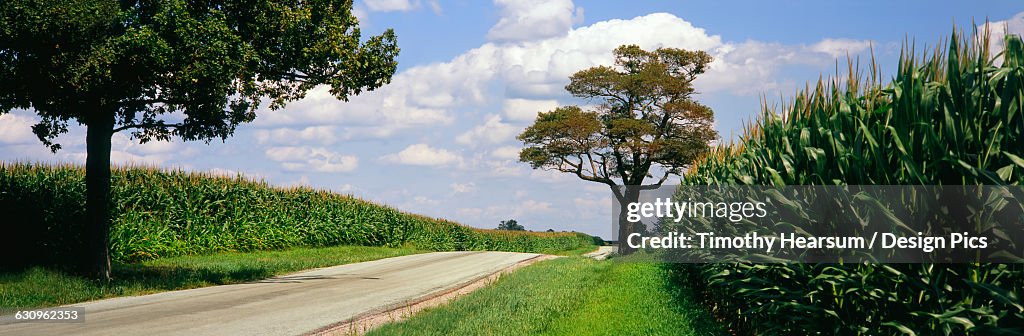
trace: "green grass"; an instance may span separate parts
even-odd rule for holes
[[[244,253],[232,252],[209,255],[172,257],[131,264],[114,264],[114,280],[108,284],[41,267],[36,267],[13,273],[0,273],[0,313],[19,309],[61,305],[112,297],[139,295],[157,292],[245,282],[308,269],[394,257],[422,252],[414,249],[354,246],[339,246],[322,248],[299,248],[275,251],[261,251]]]
[[[725,334],[706,311],[697,304],[689,290],[674,286],[670,280],[672,271],[661,264],[646,262],[621,262],[622,258],[611,261],[597,261],[580,257],[568,257],[539,263],[504,276],[495,284],[456,300],[447,305],[422,312],[405,321],[386,325],[371,332],[370,335],[650,335],[721,335]]]
[[[577,248],[569,250],[553,251],[545,252],[549,254],[564,256],[578,256],[595,251],[598,246],[596,245],[587,245]]]

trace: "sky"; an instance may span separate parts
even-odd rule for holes
[[[696,80],[697,100],[714,109],[716,128],[725,142],[736,138],[748,122],[760,113],[761,101],[782,102],[809,82],[836,72],[837,61],[845,65],[847,55],[865,60],[873,53],[884,73],[892,73],[903,40],[914,40],[919,47],[930,46],[949,36],[954,28],[989,21],[995,30],[1024,34],[1024,2],[1017,0],[993,1],[652,1],[520,0],[356,0],[354,10],[366,37],[393,27],[401,50],[398,71],[389,85],[340,103],[321,88],[277,111],[260,110],[254,123],[243,125],[226,142],[153,142],[141,145],[121,133],[114,136],[112,159],[116,164],[137,164],[262,179],[278,186],[302,185],[356,196],[410,212],[454,220],[474,227],[495,228],[501,220],[515,219],[529,230],[578,231],[611,238],[613,205],[608,187],[561,173],[533,169],[516,159],[522,144],[514,138],[541,112],[560,106],[589,104],[570,97],[563,88],[575,71],[612,62],[611,50],[622,44],[636,44],[648,50],[663,47],[706,50],[715,58],[708,71]],[[51,154],[30,131],[37,119],[32,111],[16,110],[0,116],[0,161],[85,163],[85,129],[76,125],[57,141],[65,148]]]

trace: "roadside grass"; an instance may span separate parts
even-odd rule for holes
[[[586,245],[574,249],[558,251],[559,250],[553,250],[542,252],[543,253],[564,256],[578,256],[595,251],[599,246],[595,245]]]
[[[495,284],[453,301],[448,305],[424,311],[404,321],[388,324],[370,332],[369,335],[726,335],[724,331],[704,308],[699,305],[690,290],[677,287],[670,281],[671,269],[662,264],[647,262],[631,262],[627,256],[608,261],[598,261],[580,257],[566,257],[539,263],[504,276]]]
[[[140,295],[159,292],[252,281],[308,269],[380,259],[424,252],[415,249],[356,246],[338,246],[318,248],[298,248],[274,251],[232,252],[207,255],[164,258],[129,264],[118,263],[114,265],[114,280],[107,284],[51,269],[36,267],[21,271],[0,273],[0,314],[10,313],[14,310],[62,305],[113,297]]]

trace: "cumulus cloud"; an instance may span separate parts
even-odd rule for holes
[[[484,161],[479,165],[480,169],[487,173],[486,175],[497,177],[517,177],[525,174],[525,166],[513,160],[501,160],[495,161],[491,160],[489,161]]]
[[[409,11],[418,7],[418,2],[406,0],[363,0],[369,10],[382,12],[397,11]]]
[[[194,148],[186,148],[182,142],[153,141],[141,144],[122,133],[113,134],[112,140],[111,162],[118,164],[132,164],[155,165],[165,164],[173,159],[179,159],[193,155],[197,152]],[[84,162],[84,154],[82,160]]]
[[[827,54],[834,58],[840,58],[849,55],[854,55],[864,51],[871,47],[871,41],[866,40],[836,39],[827,38],[809,46],[808,49],[815,52]]]
[[[479,144],[495,144],[505,142],[513,139],[523,129],[507,123],[502,122],[502,118],[497,115],[490,115],[484,123],[456,137],[456,142],[466,145],[475,146]]]
[[[519,210],[525,213],[550,212],[554,210],[550,202],[546,202],[531,200],[526,200],[519,205]]]
[[[576,179],[575,175],[568,174],[560,171],[552,170],[532,170],[530,173],[530,177],[537,180],[547,183],[561,183],[570,181]]]
[[[574,198],[573,202],[575,206],[580,218],[591,218],[595,219],[606,218],[612,218],[613,199],[610,197],[596,198]]]
[[[583,22],[583,8],[576,7],[571,0],[496,0],[495,4],[501,8],[501,16],[499,20],[489,31],[487,36],[490,40],[505,41],[523,41],[562,36],[569,32],[573,25]]]
[[[366,6],[370,11],[381,12],[410,11],[418,9],[422,7],[421,1],[417,0],[364,0]],[[443,12],[440,4],[437,0],[428,0],[427,5],[434,13],[439,15]],[[363,18],[356,16],[362,21]]]
[[[552,203],[544,201],[539,201],[531,199],[527,199],[511,203],[481,207],[467,207],[459,208],[454,211],[459,218],[478,220],[485,219],[498,219],[519,218],[536,214],[554,213],[555,209]]]
[[[433,148],[426,144],[421,143],[411,145],[399,152],[387,155],[381,157],[382,161],[400,164],[423,166],[445,166],[462,162],[462,158],[457,154],[444,149]]]
[[[1006,20],[998,21],[987,23],[981,26],[983,32],[986,28],[989,32],[991,37],[989,41],[989,47],[993,54],[1003,51],[1004,38],[1006,34],[1011,34],[1024,35],[1024,12],[1021,12]]]
[[[7,145],[14,145],[38,143],[38,139],[30,128],[36,123],[35,119],[28,115],[23,113],[8,113],[0,115],[0,144]]]
[[[275,162],[279,162],[286,171],[304,172],[340,173],[349,172],[355,170],[358,166],[358,158],[355,156],[338,154],[322,147],[281,146],[279,147],[271,147],[265,150],[266,157]]]
[[[553,110],[558,106],[558,102],[552,99],[536,100],[513,98],[504,101],[502,111],[504,116],[510,120],[530,122],[534,121],[539,112],[547,112]]]
[[[335,192],[352,195],[362,191],[362,189],[355,186],[351,184],[346,183],[341,185],[334,189]]]
[[[537,112],[556,107],[558,99],[567,97],[564,87],[572,73],[589,67],[612,64],[613,60],[610,51],[622,44],[636,44],[646,49],[669,47],[708,51],[716,57],[707,74],[699,78],[696,84],[701,92],[728,90],[743,94],[757,94],[789,84],[778,80],[777,69],[786,64],[829,64],[836,55],[861,50],[868,42],[840,39],[830,39],[808,45],[788,45],[760,42],[728,43],[683,19],[667,13],[655,13],[626,20],[616,19],[599,22],[588,26],[569,29],[563,34],[513,43],[489,42],[455,57],[449,61],[412,67],[396,75],[392,83],[372,92],[365,92],[345,104],[331,96],[326,87],[315,88],[304,100],[290,104],[286,110],[261,112],[255,126],[265,129],[289,129],[278,133],[306,131],[308,127],[335,126],[333,136],[338,140],[393,137],[408,129],[434,127],[454,123],[456,109],[499,103],[502,107],[501,114],[504,118],[492,122],[503,124],[532,121]],[[268,133],[266,139],[275,138]]]
[[[84,164],[87,156],[85,146],[85,128],[69,124],[69,133],[60,136],[55,142],[61,144],[62,149],[55,153],[50,152],[31,131],[31,126],[40,121],[33,111],[17,110],[0,116],[0,151],[0,155],[6,158],[36,160],[52,162],[64,162]],[[111,138],[112,148],[110,156],[112,163],[122,165],[130,164],[149,165],[158,165],[190,157],[196,154],[197,150],[187,146],[182,142],[152,141],[142,145],[125,133],[116,133]]]
[[[427,94],[419,94],[427,88],[420,88],[415,75],[405,72],[397,76],[394,84],[351,98],[349,102],[341,102],[329,93],[329,88],[325,86],[318,87],[310,91],[305,99],[289,104],[287,109],[276,111],[263,110],[255,122],[255,126],[267,129],[292,128],[304,128],[314,126],[338,126],[333,129],[334,137],[345,140],[351,139],[382,138],[394,135],[397,131],[414,127],[451,123],[453,118],[446,110],[426,101],[438,95],[445,95],[445,93]]]
[[[491,151],[490,154],[494,158],[506,160],[518,160],[521,147],[513,146],[502,146],[504,147],[499,147]]]
[[[255,134],[258,143],[263,144],[293,145],[314,143],[312,144],[329,145],[339,141],[337,127],[333,126],[311,126],[303,128],[283,128],[264,130],[257,130]]]
[[[749,41],[738,43],[726,43],[712,49],[711,53],[715,59],[709,66],[708,71],[694,82],[699,91],[707,92],[720,91],[728,91],[738,94],[760,94],[766,91],[787,91],[796,88],[796,82],[791,79],[779,78],[777,70],[786,65],[806,65],[821,67],[833,64],[837,58],[844,58],[848,55],[852,57],[869,49],[872,43],[868,40],[834,39],[824,39],[813,44],[787,45],[773,42]]]
[[[466,218],[467,217],[473,219],[478,219],[482,217],[484,213],[484,209],[478,208],[459,208],[454,212],[460,217]]]
[[[452,191],[456,193],[466,193],[471,192],[476,190],[476,185],[472,181],[467,183],[452,183],[450,186]]]

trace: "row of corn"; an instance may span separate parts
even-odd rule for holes
[[[1019,35],[1003,38],[1003,51],[990,50],[987,35],[954,33],[950,40],[936,48],[918,55],[913,46],[904,46],[895,76],[886,81],[873,60],[866,75],[855,62],[849,62],[849,74],[840,80],[821,81],[797,94],[792,101],[779,105],[763,105],[763,113],[738,143],[715,149],[682,178],[685,185],[1021,185],[1024,181],[1024,51]],[[727,263],[679,265],[685,283],[699,289],[705,302],[739,334],[776,335],[1024,335],[1024,264],[771,264]]]
[[[304,187],[278,188],[239,176],[233,177],[141,167],[123,167],[112,170],[112,202],[111,256],[115,261],[128,262],[171,256],[220,252],[280,249],[301,246],[365,245],[374,246],[409,246],[429,250],[495,250],[529,252],[550,252],[577,249],[594,243],[593,237],[579,233],[551,233],[509,232],[475,229],[452,222],[408,213],[353,197]],[[8,233],[0,236],[3,265],[9,267],[42,264],[61,264],[73,259],[84,245],[80,234],[84,216],[84,168],[76,166],[0,162],[0,213],[4,213],[0,225]]]

